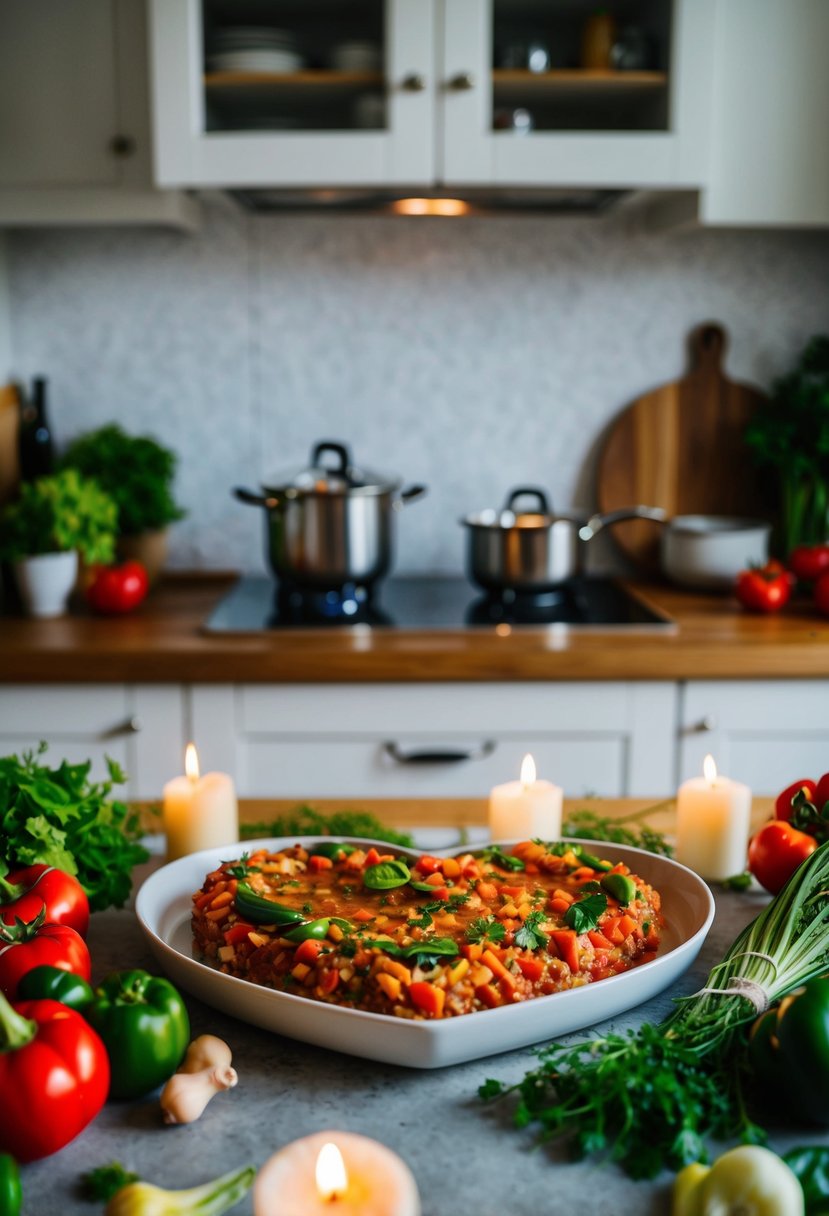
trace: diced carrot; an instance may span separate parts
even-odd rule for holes
[[[470,962],[478,961],[481,957],[483,952],[483,946],[479,943],[464,943],[461,947],[461,951]]]
[[[589,881],[595,878],[596,872],[592,867],[582,866],[575,870],[571,876],[574,881],[579,882]]]
[[[204,914],[206,919],[213,921],[219,921],[227,918],[230,910],[226,907],[219,907],[208,911]]]
[[[307,939],[298,945],[294,955],[294,959],[295,963],[311,963],[315,961],[323,949],[323,942],[312,939]]]
[[[568,910],[571,905],[559,898],[551,898],[548,902],[548,907],[550,911],[558,915],[564,915]]]
[[[579,961],[577,935],[574,930],[554,930],[550,935],[562,960],[568,965],[572,974],[577,974],[579,970]]]
[[[482,963],[489,967],[495,976],[500,980],[505,982],[513,989],[516,985],[516,981],[514,977],[492,950],[484,950],[481,959]]]
[[[431,874],[438,870],[441,864],[440,860],[429,855],[423,855],[418,860],[415,868],[426,874]]]
[[[365,923],[374,919],[374,913],[368,909],[360,907],[357,911],[353,913],[352,918],[354,920]]]
[[[479,877],[480,873],[480,869],[476,862],[472,861],[464,865],[462,872],[465,878],[470,879]]]
[[[614,945],[619,945],[623,943],[625,935],[621,932],[620,925],[621,918],[607,916],[601,922],[601,931],[606,938]]]
[[[499,888],[499,893],[512,898],[524,895],[525,893],[525,888],[521,886],[502,884]]]
[[[302,981],[306,979],[310,972],[310,967],[303,963],[298,963],[291,969],[291,975],[297,980]]]
[[[453,858],[447,858],[443,860],[442,866],[443,874],[449,879],[458,877],[461,873],[461,867],[457,860]]]
[[[574,895],[563,889],[558,888],[555,889],[551,898],[560,899],[570,905],[575,902]]]
[[[519,958],[517,962],[522,975],[533,983],[538,981],[542,976],[544,972],[544,964],[541,960],[532,958]]]
[[[338,970],[334,969],[325,970],[320,979],[319,986],[320,992],[325,995],[331,994],[337,987],[340,981],[340,974]]]
[[[446,886],[446,881],[442,873],[436,871],[430,874],[426,879],[426,883],[432,886]]]
[[[197,909],[200,909],[209,905],[212,901],[216,894],[216,888],[212,886],[210,890],[194,899],[194,904]]]
[[[344,939],[344,932],[338,924],[332,922],[329,926],[327,933],[328,939],[337,943]]]
[[[536,863],[532,862],[527,862],[525,865],[525,873],[530,874],[538,874],[540,871],[539,867]]]
[[[619,924],[619,928],[624,938],[634,934],[639,927],[637,921],[626,913],[620,917]]]
[[[484,1004],[491,1008],[499,1007],[503,1002],[501,994],[488,983],[477,986],[475,989],[475,996]]]
[[[411,979],[411,972],[401,963],[393,959],[383,958],[381,966],[383,972],[393,976],[402,982],[408,983]]]
[[[211,903],[211,908],[216,909],[227,905],[232,902],[234,897],[232,891],[226,890],[215,896]]]
[[[248,934],[255,930],[252,924],[242,921],[237,921],[232,927],[225,932],[224,937],[225,942],[229,945],[235,945],[247,939]]]
[[[380,860],[380,855],[376,848],[371,847],[366,854],[364,864],[367,867],[378,864]]]
[[[430,1016],[438,1018],[442,1016],[445,999],[445,991],[430,983],[421,981],[411,984],[408,990],[413,1005]]]
[[[333,868],[333,860],[323,855],[312,854],[308,863],[310,871],[317,872]]]
[[[596,931],[589,931],[587,935],[594,948],[602,950],[609,950],[613,948],[613,944],[603,933]]]
[[[476,885],[476,893],[484,902],[490,902],[496,899],[498,892],[497,887],[493,883],[481,881]]]
[[[383,991],[390,1000],[395,1001],[399,1000],[401,992],[401,983],[399,979],[385,972],[382,972],[377,975],[377,984]]]

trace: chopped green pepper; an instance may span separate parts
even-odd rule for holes
[[[322,918],[295,926],[283,934],[286,939],[297,943],[307,940],[325,940],[331,921],[327,918]]]
[[[622,906],[626,906],[637,897],[637,889],[635,883],[629,876],[618,873],[612,873],[603,875],[600,881],[602,888]]]
[[[81,1012],[92,1002],[94,995],[92,988],[82,977],[53,966],[42,964],[28,970],[18,984],[18,996],[20,1000],[37,999],[53,999],[71,1008]]]
[[[7,1153],[0,1153],[0,1216],[19,1216],[22,1208],[22,1188],[18,1166],[14,1157]]]
[[[238,882],[235,898],[236,909],[241,917],[254,923],[267,924],[298,924],[304,921],[305,917],[300,911],[278,903],[256,893],[247,883]]]
[[[318,842],[308,847],[309,854],[324,856],[332,860],[336,860],[343,856],[347,856],[355,851],[355,846],[343,842],[333,841]]]
[[[84,1015],[103,1040],[109,1056],[111,1073],[110,1096],[116,1098],[136,1098],[148,1093],[170,1077],[181,1062],[189,1041],[189,1018],[182,998],[170,982],[140,969],[110,973],[95,990],[93,1003],[84,1010]]]

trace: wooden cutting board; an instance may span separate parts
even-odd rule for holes
[[[661,386],[631,402],[610,425],[599,455],[597,493],[601,513],[636,504],[661,507],[671,516],[682,514],[708,514],[769,517],[760,495],[758,474],[743,438],[746,424],[765,395],[757,389],[729,380],[722,369],[727,334],[719,324],[707,322],[690,335],[690,369],[682,379]],[[652,573],[659,571],[660,525],[647,521],[629,521],[612,527],[613,539],[636,564]]]
[[[9,501],[16,495],[20,479],[19,450],[19,428],[20,414],[18,392],[15,384],[0,385],[0,506]]]

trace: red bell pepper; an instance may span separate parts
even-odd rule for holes
[[[45,909],[30,922],[18,921],[15,926],[0,925],[0,990],[10,999],[16,999],[18,984],[25,974],[35,966],[48,965],[76,974],[89,983],[91,976],[91,965],[89,952],[82,937],[68,925],[45,923]]]
[[[68,1144],[95,1118],[107,1099],[110,1076],[108,1057],[102,1041],[80,1014],[54,1000],[30,1000],[11,1006],[0,993],[0,1094],[0,1151],[11,1153],[19,1162],[28,1162],[50,1155]]]
[[[51,923],[68,924],[84,938],[87,934],[89,922],[89,903],[82,886],[75,877],[51,866],[39,864],[13,871],[0,879],[0,921],[11,926],[18,920],[26,922],[34,919],[45,905],[45,920]]]
[[[784,820],[773,819],[762,827],[749,843],[748,856],[749,869],[764,888],[772,894],[777,894],[801,863],[818,848],[818,842],[813,836],[794,827]]]

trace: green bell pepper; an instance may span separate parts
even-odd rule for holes
[[[331,923],[328,918],[321,918],[294,927],[284,932],[283,937],[292,942],[298,943],[307,940],[325,940]]]
[[[82,977],[53,966],[43,964],[37,966],[26,972],[18,985],[18,999],[53,999],[81,1013],[94,999],[93,989]]]
[[[783,1100],[798,1119],[829,1127],[829,976],[821,976],[810,981],[784,998],[776,1008],[766,1012],[754,1024],[749,1042],[749,1060],[761,1097],[766,1096],[774,1105]]]
[[[22,1208],[22,1188],[18,1166],[14,1157],[6,1153],[0,1153],[0,1216],[19,1216]]]
[[[324,841],[308,846],[308,851],[310,855],[317,855],[326,857],[333,861],[349,855],[355,851],[355,846],[347,843],[335,841]]]
[[[799,1181],[803,1190],[806,1210],[806,1216],[825,1216],[829,1211],[829,1148],[822,1146],[806,1146],[791,1149],[783,1155],[783,1160],[795,1174]]]
[[[302,923],[305,919],[302,913],[294,909],[278,903],[258,894],[247,884],[239,881],[237,887],[234,903],[239,916],[253,923],[285,925]]]
[[[188,1045],[190,1030],[188,1014],[182,998],[170,982],[141,970],[111,972],[95,990],[93,1003],[84,1010],[84,1015],[103,1040],[109,1056],[111,1071],[110,1098],[137,1098],[156,1088],[173,1074],[182,1060]]]

